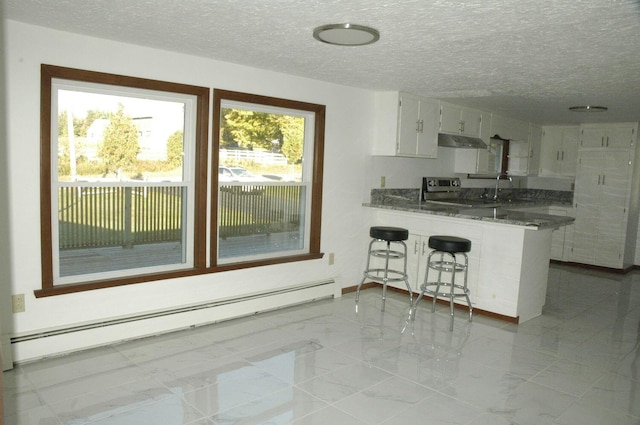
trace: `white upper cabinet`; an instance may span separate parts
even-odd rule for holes
[[[616,124],[612,125],[602,124],[584,124],[580,126],[580,148],[584,149],[593,148],[601,149],[602,148],[609,148],[616,149],[618,148],[627,149],[631,147],[633,143],[635,134],[635,128],[634,124]]]
[[[539,172],[540,158],[541,154],[542,134],[542,127],[537,125],[531,124],[530,128],[529,145],[529,151],[528,174],[531,175],[537,175]]]
[[[452,134],[457,134],[474,137],[480,137],[481,126],[482,122],[482,115],[480,111],[442,102],[440,102],[440,132]]]
[[[423,98],[405,93],[391,92],[378,92],[375,101],[376,115],[376,124],[373,155],[386,155],[431,158],[437,158],[437,137],[439,125],[439,101]]]
[[[530,123],[507,117],[495,114],[492,114],[491,123],[491,129],[490,133],[492,137],[498,135],[503,139],[508,139],[512,141],[528,142],[529,138],[529,131]]]
[[[540,152],[540,158],[539,175],[545,177],[574,177],[576,174],[577,165],[578,147],[580,135],[580,128],[577,126],[544,126],[542,129],[542,136]]]

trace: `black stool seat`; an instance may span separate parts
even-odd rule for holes
[[[443,236],[431,236],[428,243],[429,247],[434,250],[451,253],[469,252],[471,249],[471,241],[467,239],[451,236]]]
[[[404,241],[408,239],[408,230],[403,228],[396,227],[380,226],[375,226],[370,228],[370,237],[380,240],[391,241]]]

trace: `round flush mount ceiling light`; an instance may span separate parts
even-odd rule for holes
[[[608,108],[603,106],[574,106],[569,108],[570,111],[577,112],[604,112],[608,110]]]
[[[321,42],[334,45],[347,46],[360,46],[374,43],[379,40],[380,36],[378,31],[370,27],[353,24],[346,23],[342,24],[333,24],[325,25],[315,28],[313,32],[313,37]]]

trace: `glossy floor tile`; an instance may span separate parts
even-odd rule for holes
[[[640,424],[640,271],[621,275],[551,265],[547,302],[542,316],[517,326],[478,315],[469,324],[463,311],[456,316],[453,333],[449,331],[448,308],[440,308],[432,315],[429,303],[419,306],[415,322],[407,322],[408,296],[389,292],[385,312],[381,311],[381,290],[363,290],[356,315],[353,294],[180,332],[143,339],[21,365],[4,374],[4,420],[7,425],[116,425],[357,424],[374,425],[449,424],[490,425]]]

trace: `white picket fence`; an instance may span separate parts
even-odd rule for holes
[[[280,165],[287,165],[287,160],[285,156],[280,153],[266,152],[268,151],[234,150],[220,149],[219,154],[220,162],[223,163],[227,160],[246,160],[253,161],[257,163]]]

